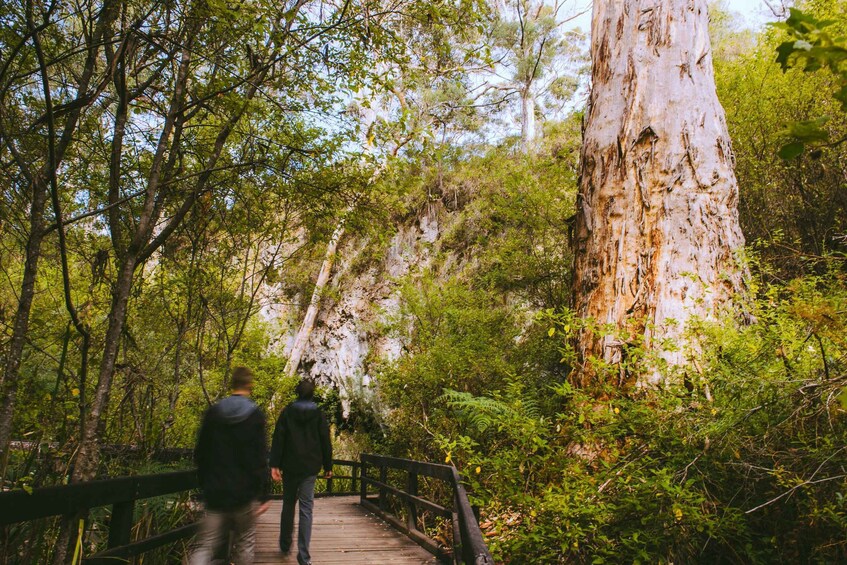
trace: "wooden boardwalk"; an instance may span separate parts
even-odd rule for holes
[[[408,538],[359,506],[359,496],[319,498],[315,500],[314,517],[310,552],[314,565],[415,565],[439,563],[435,557]],[[261,516],[257,524],[257,547],[255,563],[259,565],[296,565],[296,543],[297,535],[296,524],[292,549],[288,555],[283,555],[278,548],[279,521],[282,501],[273,501],[267,512]]]

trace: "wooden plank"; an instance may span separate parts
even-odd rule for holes
[[[417,474],[413,472],[409,472],[407,478],[407,496],[410,498],[406,498],[407,514],[407,528],[410,530],[417,530],[417,505],[418,483],[418,478]]]
[[[434,564],[439,562],[436,557],[359,505],[359,497],[342,497],[322,498],[315,501],[313,526],[310,550],[313,562],[323,565],[411,565]],[[277,548],[281,502],[273,501],[269,510],[257,521],[257,540],[256,565],[295,565],[297,529],[295,524],[294,545],[290,553],[284,556]]]
[[[134,501],[127,501],[113,504],[111,518],[109,524],[108,548],[112,548],[122,546],[129,544],[131,540],[131,531],[134,520]]]
[[[461,482],[457,481],[456,486],[455,497],[462,543],[463,558],[468,563],[474,563],[480,565],[495,565],[483,537],[477,519],[469,503],[465,489]]]
[[[378,507],[369,502],[364,502],[363,507],[378,516],[395,529],[406,536],[426,550],[427,552],[432,553],[445,560],[447,559],[447,555],[439,549],[435,541],[426,536],[425,534],[416,530],[409,530],[406,526],[406,524],[393,515],[384,512]]]
[[[88,509],[194,489],[198,487],[196,469],[150,475],[120,477],[67,485],[37,488],[30,493],[20,490],[0,492],[0,525],[8,524],[59,515],[70,515]],[[334,459],[332,465],[351,468],[351,474],[335,477],[334,481],[345,479],[353,481],[354,469],[360,468],[360,463],[356,461]]]
[[[406,459],[381,456],[370,454],[361,454],[362,465],[371,465],[377,467],[385,467],[410,471],[422,475],[437,478],[448,482],[452,481],[454,471],[453,467],[447,465],[430,463]]]

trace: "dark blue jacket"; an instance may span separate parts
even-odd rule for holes
[[[281,469],[285,473],[298,476],[306,476],[317,475],[321,467],[328,471],[332,470],[332,448],[327,420],[317,404],[310,400],[298,400],[288,405],[279,416],[275,427],[270,457],[270,466]]]
[[[204,493],[207,509],[225,511],[239,508],[252,501],[266,499],[268,494],[267,448],[264,413],[250,399],[243,396],[234,395],[222,399],[206,411],[199,434],[195,454],[199,483]]]

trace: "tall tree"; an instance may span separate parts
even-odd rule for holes
[[[19,171],[11,184],[25,194],[23,198],[28,204],[28,226],[19,226],[26,235],[24,269],[11,338],[6,354],[0,389],[0,475],[4,474],[17,398],[20,364],[26,340],[34,294],[42,243],[46,234],[45,210],[50,190],[58,199],[56,175],[74,139],[82,112],[96,100],[114,69],[108,65],[100,78],[97,61],[117,13],[115,2],[91,3],[76,9],[54,2],[44,6],[27,0],[9,10],[2,21],[19,36],[3,44],[6,49],[0,63],[0,158],[11,160]],[[76,39],[48,34],[61,21],[70,28],[76,26],[85,31]],[[54,200],[56,219],[61,223],[58,202]],[[87,18],[84,14],[97,12],[97,17]],[[46,136],[47,143],[33,137]]]
[[[353,77],[364,68],[359,57],[361,44],[340,48],[338,41],[344,41],[360,21],[361,12],[347,2],[335,7],[299,0],[289,4],[248,2],[233,6],[204,0],[157,4],[143,14],[144,24],[125,31],[134,40],[116,48],[108,44],[104,50],[106,64],[115,70],[108,100],[112,117],[103,153],[108,179],[99,196],[108,203],[102,211],[111,238],[115,272],[97,379],[83,421],[79,444],[70,478],[73,483],[93,479],[99,469],[99,455],[121,348],[130,340],[125,339],[133,289],[147,262],[177,232],[199,201],[232,188],[232,172],[268,167],[270,163],[255,148],[276,143],[262,135],[262,131],[277,131],[276,125],[262,123],[274,114],[266,106],[281,106],[284,115],[304,106],[305,98],[313,111],[322,111],[332,104],[327,93],[329,80]],[[117,24],[123,31],[133,19],[137,7],[123,3]],[[54,563],[64,562],[68,530],[65,526],[57,544]],[[296,151],[309,152],[310,133],[292,143]],[[127,201],[127,187],[139,201]],[[233,337],[228,327],[221,328],[228,341]],[[319,50],[313,46],[319,41],[327,44]],[[145,33],[155,28],[155,36]]]
[[[436,4],[411,4],[397,17],[382,17],[379,23],[401,40],[402,49],[382,54],[372,90],[358,94],[348,110],[358,118],[362,154],[344,167],[348,172],[342,175],[343,183],[352,189],[352,196],[341,212],[327,243],[325,253],[305,314],[293,341],[283,373],[286,377],[295,375],[307,348],[334,265],[339,244],[344,237],[347,227],[367,193],[372,190],[387,167],[389,158],[418,141],[431,138],[441,129],[443,144],[448,124],[474,115],[473,101],[468,98],[467,67],[479,63],[467,39],[475,34],[474,24],[480,16],[475,11],[476,3],[455,5],[440,2]],[[270,402],[272,412],[280,397],[279,391]]]
[[[90,480],[95,475],[98,462],[99,431],[107,408],[136,271],[156,252],[180,226],[199,198],[218,187],[219,172],[256,166],[255,160],[242,161],[240,152],[232,148],[232,138],[240,138],[237,128],[244,117],[252,112],[261,88],[274,89],[279,84],[269,78],[274,67],[287,63],[283,42],[287,40],[304,1],[299,2],[258,29],[243,19],[235,20],[237,9],[201,2],[190,2],[179,20],[168,6],[150,16],[168,30],[169,49],[161,50],[152,78],[148,76],[148,50],[158,45],[152,42],[137,50],[107,51],[107,60],[118,69],[114,82],[116,103],[110,151],[107,220],[117,267],[97,383],[87,413],[72,475],[72,481]],[[122,186],[137,180],[144,186],[143,200],[138,207],[119,207]],[[127,144],[142,158],[127,168]],[[127,135],[129,124],[146,133],[144,141]],[[258,3],[240,7],[257,15],[266,15]],[[240,53],[235,41],[245,41],[246,58]],[[132,123],[131,111],[136,110],[139,116]]]
[[[599,0],[594,3],[592,26],[592,85],[581,156],[581,174],[575,231],[575,307],[578,315],[618,328],[612,335],[586,329],[577,337],[584,378],[591,375],[591,358],[617,364],[626,358],[628,344],[641,337],[671,365],[685,361],[685,327],[692,317],[710,318],[744,288],[743,271],[735,254],[745,245],[737,214],[738,186],[733,169],[734,159],[723,110],[717,98],[713,72],[706,0]],[[664,340],[674,340],[676,347],[665,347]]]
[[[564,32],[563,26],[586,11],[566,0],[509,0],[495,4],[496,15],[492,31],[492,40],[496,89],[506,94],[507,99],[518,99],[522,149],[529,152],[537,137],[537,113],[544,110],[545,105],[551,109],[557,104],[562,105],[568,101],[578,88],[579,81],[572,64],[583,58],[582,35],[578,30]]]

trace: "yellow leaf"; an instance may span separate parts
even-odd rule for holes
[[[452,458],[451,454],[452,453],[448,452],[446,457],[445,459],[445,463],[450,463]]]
[[[673,513],[676,521],[678,522],[682,520],[683,514],[683,513],[681,509],[682,508],[676,507],[673,509]]]
[[[73,388],[71,392],[74,397],[75,397],[79,396],[80,392],[81,391],[77,388]]]
[[[555,332],[556,331],[554,327],[551,327],[548,331],[548,336],[550,337],[554,336]]]

